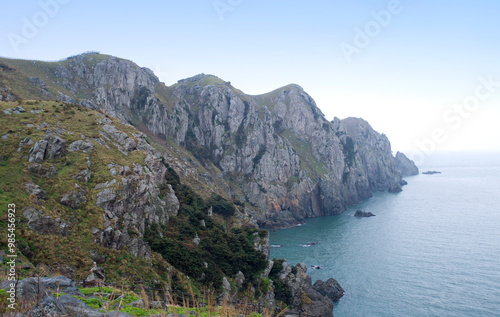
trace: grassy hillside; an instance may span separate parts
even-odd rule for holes
[[[24,264],[24,274],[34,273],[49,274],[63,273],[83,280],[90,272],[93,262],[89,255],[91,251],[100,254],[105,260],[102,266],[109,281],[125,282],[135,280],[142,280],[151,284],[171,281],[179,288],[187,289],[187,283],[199,289],[211,285],[217,289],[221,287],[223,275],[231,279],[241,270],[246,276],[245,288],[260,284],[258,273],[263,271],[267,264],[264,254],[255,250],[253,244],[257,236],[264,238],[268,233],[248,227],[234,227],[239,223],[232,217],[240,208],[217,194],[203,198],[184,183],[172,168],[168,169],[167,180],[173,187],[181,204],[178,216],[171,219],[167,225],[148,227],[144,235],[154,251],[152,261],[131,255],[126,249],[113,250],[96,243],[92,228],[104,229],[103,209],[96,205],[97,185],[115,179],[118,185],[124,176],[110,174],[109,163],[133,168],[134,164],[144,165],[146,153],[137,149],[126,155],[113,145],[94,143],[95,149],[87,153],[81,151],[71,152],[67,151],[59,158],[45,161],[41,164],[45,169],[54,168],[57,173],[49,177],[35,175],[27,169],[29,152],[35,142],[42,140],[49,129],[65,140],[67,145],[84,138],[92,140],[99,138],[103,119],[133,139],[137,130],[101,113],[79,106],[46,101],[24,101],[20,102],[0,102],[0,177],[0,206],[16,203],[18,225],[17,238],[17,251]],[[53,234],[40,234],[29,228],[22,209],[29,206],[40,210],[51,219],[58,219],[70,225],[71,232],[68,236]],[[86,191],[87,203],[77,209],[68,207],[60,203],[62,195],[70,189],[75,188],[75,184]],[[32,181],[46,192],[46,199],[41,199],[27,192],[25,185]],[[86,182],[73,178],[87,167],[90,160],[92,177]],[[7,228],[7,210],[3,207],[0,212],[0,228]],[[5,114],[5,109],[12,109],[21,106],[26,112]],[[0,235],[0,250],[6,250],[7,235]],[[199,246],[192,241],[195,235],[200,237]],[[210,206],[214,214],[209,218],[208,213]],[[182,272],[190,276],[189,283]]]
[[[131,278],[136,277],[154,278],[159,276],[145,260],[133,257],[126,251],[109,250],[95,243],[91,232],[92,227],[102,227],[102,211],[95,206],[96,195],[95,184],[112,180],[107,163],[112,162],[122,165],[129,165],[133,163],[144,164],[145,153],[136,151],[128,156],[123,155],[117,148],[98,145],[91,153],[71,152],[58,159],[45,163],[44,166],[52,166],[57,170],[57,174],[49,178],[34,176],[28,170],[28,153],[32,145],[18,146],[26,137],[35,142],[43,139],[45,132],[37,127],[43,126],[52,130],[63,129],[62,137],[69,143],[81,139],[82,134],[89,137],[99,137],[97,121],[105,115],[78,106],[40,101],[29,101],[17,103],[0,103],[0,135],[4,137],[0,142],[0,173],[2,180],[0,184],[0,203],[3,207],[13,202],[17,207],[17,215],[20,222],[17,241],[19,255],[34,268],[42,269],[49,266],[57,270],[53,263],[59,263],[61,270],[74,267],[75,277],[79,279],[85,278],[93,264],[88,254],[92,249],[106,257],[105,268],[110,279],[118,278],[127,271]],[[22,207],[31,206],[42,209],[45,215],[71,223],[71,235],[64,237],[53,235],[40,235],[27,228],[26,221],[22,215]],[[75,210],[59,203],[63,193],[73,187],[75,183],[86,190],[88,202],[85,206]],[[40,186],[47,193],[47,200],[39,201],[25,190],[25,185],[31,181]],[[72,177],[87,167],[87,157],[92,163],[92,177],[88,183],[81,182]],[[25,109],[24,113],[7,115],[2,112],[7,108],[14,108],[19,105]],[[6,228],[6,210],[2,208],[0,216],[0,228]],[[121,124],[113,119],[114,124],[125,132],[131,134],[133,128]],[[0,249],[5,249],[6,235],[0,235]]]

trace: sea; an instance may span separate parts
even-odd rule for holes
[[[400,193],[375,192],[373,197],[350,207],[347,211],[339,215],[310,219],[305,225],[270,232],[271,247],[271,258],[286,258],[290,264],[305,263],[313,280],[335,278],[346,291],[341,300],[334,304],[334,317],[361,316],[382,316],[386,317],[421,316],[500,316],[500,153],[472,152],[448,152],[430,154],[419,168],[421,172],[436,170],[441,174],[406,177],[407,184]],[[376,214],[369,218],[354,218],[354,212],[359,209]],[[310,266],[320,266],[316,270]]]

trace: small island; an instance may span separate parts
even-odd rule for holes
[[[441,172],[439,171],[427,171],[422,173],[422,174],[428,175],[441,174]]]
[[[361,210],[357,210],[354,215],[355,217],[360,218],[364,218],[376,216],[376,215],[370,212],[366,212]]]

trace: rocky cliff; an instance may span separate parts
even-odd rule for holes
[[[300,86],[292,84],[263,95],[253,96],[247,95],[217,77],[203,74],[183,80],[172,86],[166,86],[149,70],[126,60],[99,54],[83,54],[54,63],[0,59],[3,98],[50,99],[79,104],[93,109],[97,109],[132,124],[167,148],[168,162],[185,181],[207,196],[213,191],[241,203],[246,216],[263,227],[282,227],[301,222],[307,218],[340,213],[349,205],[371,196],[372,192],[378,190],[400,191],[402,181],[387,138],[373,130],[365,120],[355,118],[327,120],[313,100]]]
[[[397,152],[395,159],[396,165],[398,169],[403,177],[408,176],[412,176],[417,175],[419,174],[419,170],[418,168],[413,161],[409,159],[406,155],[400,152]]]

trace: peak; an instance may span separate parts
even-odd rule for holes
[[[67,57],[66,60],[78,59],[89,58],[94,58],[98,57],[100,58],[107,57],[105,58],[110,58],[113,56],[102,54],[98,51],[88,51],[83,53]]]
[[[225,84],[229,84],[230,86],[230,82],[226,82],[221,79],[218,77],[213,75],[201,73],[202,74],[195,75],[195,76],[184,79],[178,81],[177,84],[193,84],[208,85]]]
[[[298,90],[302,91],[304,90],[300,85],[293,83],[292,83],[282,88],[287,88],[291,90]]]

